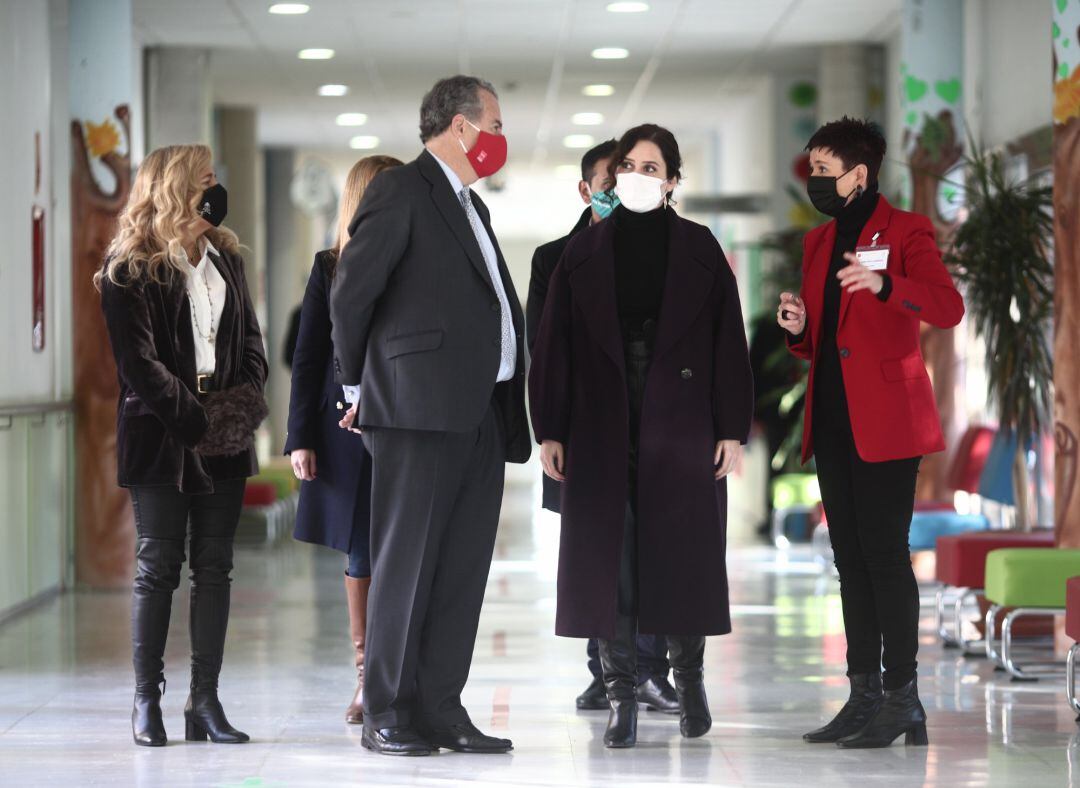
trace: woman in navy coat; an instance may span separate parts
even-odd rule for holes
[[[612,217],[572,237],[553,275],[534,351],[530,380],[531,413],[546,474],[563,482],[556,630],[562,636],[599,638],[603,676],[611,710],[605,745],[628,748],[636,743],[636,633],[666,633],[681,710],[681,732],[688,737],[702,736],[712,725],[703,683],[705,636],[731,632],[726,571],[726,476],[735,467],[749,432],[753,403],[751,374],[736,279],[716,239],[707,228],[677,216],[668,198],[679,178],[681,159],[676,141],[668,130],[648,124],[627,131],[612,158],[620,204]]]
[[[294,536],[297,540],[327,546],[348,555],[345,585],[358,680],[354,697],[346,712],[346,721],[355,724],[363,723],[362,701],[367,601],[370,578],[369,546],[371,459],[358,435],[338,427],[347,407],[341,386],[334,381],[329,295],[340,250],[348,238],[347,228],[369,182],[380,172],[403,163],[389,156],[371,156],[358,161],[349,172],[339,207],[337,246],[317,253],[302,303],[299,331],[292,365],[292,382],[285,453],[290,456],[294,474],[302,481]]]

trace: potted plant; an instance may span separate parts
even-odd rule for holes
[[[1031,513],[1028,450],[1051,423],[1053,364],[1049,337],[1053,312],[1053,249],[1052,188],[1029,181],[1010,180],[1001,153],[987,153],[972,146],[975,153],[966,159],[966,218],[956,230],[946,260],[963,290],[969,320],[984,342],[988,402],[996,409],[1002,438],[1015,448],[1013,463],[1013,485],[1018,527],[1027,531],[1031,525]]]

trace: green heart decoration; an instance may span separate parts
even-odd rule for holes
[[[907,100],[911,103],[917,102],[928,92],[928,83],[909,74],[905,78],[905,89]]]
[[[961,84],[960,80],[955,78],[951,80],[940,80],[935,82],[934,88],[937,95],[949,104],[955,104],[960,97],[961,89]]]

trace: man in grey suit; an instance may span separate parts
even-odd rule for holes
[[[363,746],[385,754],[424,755],[442,748],[466,752],[507,752],[512,742],[484,735],[472,723],[460,699],[469,671],[501,507],[505,462],[526,462],[532,449],[524,405],[525,366],[522,311],[484,205],[468,186],[502,166],[506,156],[498,98],[490,82],[458,75],[438,82],[422,100],[419,131],[426,150],[413,162],[381,173],[369,185],[350,227],[351,239],[342,250],[331,294],[335,371],[358,406],[355,421],[373,458],[371,537],[372,581],[369,599]]]

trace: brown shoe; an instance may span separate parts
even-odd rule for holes
[[[345,574],[345,586],[348,605],[351,638],[355,651],[355,662],[357,670],[357,685],[354,697],[346,712],[346,722],[352,724],[362,724],[364,720],[363,700],[365,644],[366,634],[367,602],[371,578],[352,578]]]

